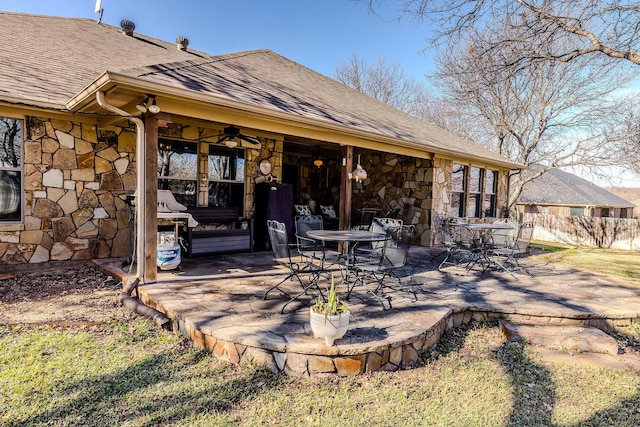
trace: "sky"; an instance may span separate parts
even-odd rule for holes
[[[364,1],[339,0],[102,0],[103,15],[102,22],[118,27],[122,18],[135,22],[137,32],[172,42],[180,35],[189,39],[189,48],[204,51],[213,55],[258,49],[269,49],[329,77],[340,64],[347,61],[355,54],[371,63],[382,57],[389,63],[398,63],[405,74],[426,82],[425,75],[434,72],[434,51],[428,51],[429,21],[418,23],[408,19],[398,21],[396,9],[398,2],[390,1],[383,4],[383,8],[371,13]],[[0,0],[0,10],[48,15],[98,19],[100,14],[95,13],[96,0]],[[602,186],[617,186],[640,187],[640,177],[619,171],[615,173],[617,177],[612,183],[576,171],[572,171]]]

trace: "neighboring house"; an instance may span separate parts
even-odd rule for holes
[[[343,228],[347,226],[352,209],[369,205],[384,210],[400,206],[403,220],[416,225],[420,244],[432,243],[434,215],[449,214],[473,217],[494,217],[506,208],[509,171],[521,166],[482,147],[408,115],[266,49],[216,56],[188,49],[188,41],[179,36],[174,44],[135,33],[133,23],[123,20],[121,29],[90,20],[0,12],[0,138],[0,264],[33,263],[56,260],[125,257],[136,249],[137,276],[144,281],[156,281],[157,189],[170,189],[178,201],[189,206],[232,206],[243,216],[253,217],[256,211],[254,193],[256,182],[274,176],[292,185],[295,202],[314,198],[319,204],[335,204]],[[142,196],[136,206],[136,247],[132,249],[132,209],[127,202],[134,192]],[[363,182],[351,182],[349,175],[358,161],[369,172]],[[245,138],[228,133],[238,130]]]
[[[538,213],[565,216],[576,216],[626,218],[633,218],[635,205],[609,191],[573,174],[557,169],[551,169],[538,178],[526,184],[517,202],[518,213]]]

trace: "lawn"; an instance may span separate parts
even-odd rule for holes
[[[534,348],[520,342],[504,342],[497,324],[476,324],[448,330],[437,348],[423,355],[425,366],[416,369],[391,373],[380,372],[348,378],[328,377],[290,378],[273,374],[255,365],[234,366],[213,358],[210,354],[190,347],[189,343],[143,318],[92,327],[0,326],[0,424],[14,426],[140,426],[163,425],[205,426],[305,425],[384,426],[640,426],[640,372],[553,361],[542,358]],[[626,267],[637,259],[637,253],[613,253],[608,262],[604,250],[562,249],[537,256],[556,262],[614,274],[638,283],[637,271]],[[640,349],[640,327],[629,328],[636,338],[626,338],[625,344]]]
[[[630,251],[602,248],[588,247],[582,246],[578,247],[558,244],[547,244],[536,242],[533,247],[545,250],[547,253],[536,256],[543,261],[558,264],[566,265],[618,277],[640,286],[640,251]]]
[[[303,379],[276,376],[256,366],[233,366],[213,358],[206,352],[190,348],[184,340],[158,328],[150,321],[139,319],[134,322],[87,329],[24,327],[0,327],[0,423],[4,425],[127,426],[173,425],[203,426],[222,425],[337,425],[352,426],[385,425],[539,426],[556,425],[601,425],[640,426],[640,373],[567,364],[546,362],[530,347],[521,343],[504,343],[496,325],[478,325],[449,330],[436,350],[424,355],[426,364],[423,368],[392,373],[382,372],[347,378],[332,377]]]

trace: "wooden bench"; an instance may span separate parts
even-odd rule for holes
[[[253,251],[253,219],[239,219],[236,207],[190,207],[186,210],[200,225],[194,228],[188,228],[187,235],[187,258],[197,255],[238,252],[243,251]],[[199,229],[208,226],[221,227],[214,229]],[[242,222],[247,224],[246,229],[242,228]]]

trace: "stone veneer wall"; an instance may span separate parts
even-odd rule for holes
[[[23,225],[0,224],[0,264],[35,263],[60,260],[123,257],[129,253],[130,230],[129,225],[130,209],[124,200],[126,193],[135,189],[135,132],[122,128],[111,130],[99,130],[96,125],[76,122],[27,116],[25,120],[24,170],[25,203]]]
[[[434,161],[427,159],[419,159],[406,156],[375,151],[355,151],[354,156],[354,169],[360,154],[361,165],[367,172],[368,178],[360,183],[353,183],[353,195],[352,204],[354,211],[358,208],[365,207],[378,208],[383,214],[391,208],[401,208],[400,217],[405,224],[412,224],[416,226],[417,240],[421,245],[427,246],[431,244],[431,212],[434,202]]]

